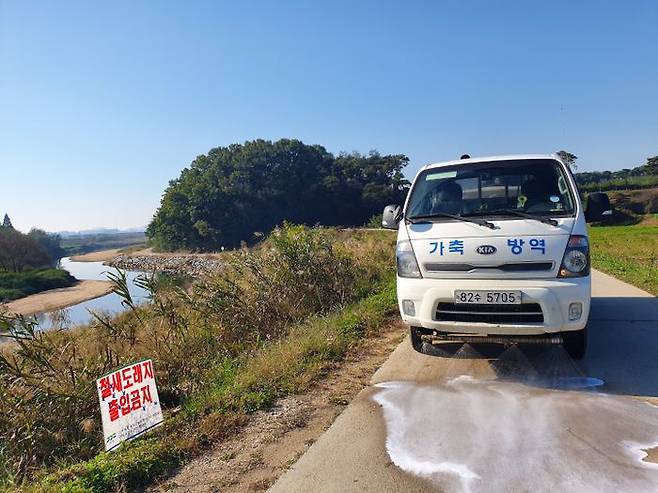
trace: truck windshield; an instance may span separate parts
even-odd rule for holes
[[[418,177],[411,192],[407,208],[406,217],[410,219],[421,216],[426,217],[440,213],[464,216],[501,216],[520,217],[513,211],[538,216],[571,216],[574,211],[574,198],[563,169],[559,162],[549,159],[532,159],[467,163],[425,170]]]

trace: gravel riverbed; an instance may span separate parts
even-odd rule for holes
[[[165,256],[153,255],[120,255],[105,263],[109,266],[126,270],[148,272],[164,272],[174,274],[180,274],[194,277],[198,277],[220,269],[223,265],[223,262],[215,258],[209,258],[196,255]]]

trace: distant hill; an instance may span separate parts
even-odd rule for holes
[[[124,231],[105,229],[86,232],[80,231],[66,235],[59,233],[62,237],[61,246],[69,256],[93,252],[103,250],[121,248],[146,243],[146,237],[143,231]]]
[[[144,233],[146,227],[138,227],[136,228],[121,229],[111,228],[101,228],[85,230],[75,231],[60,231],[55,233],[58,234],[63,238],[80,236],[99,235],[114,235],[121,234],[140,233]]]

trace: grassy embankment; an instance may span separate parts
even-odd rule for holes
[[[78,331],[42,334],[30,333],[29,324],[24,324],[29,337],[19,340],[12,354],[0,359],[0,483],[7,490],[40,491],[113,491],[135,488],[153,481],[221,439],[239,431],[251,412],[270,406],[278,397],[305,391],[378,329],[396,310],[394,275],[392,255],[395,236],[386,232],[344,232],[288,227],[276,232],[257,249],[228,255],[228,269],[186,291],[152,286],[153,303]],[[143,357],[153,357],[166,425],[110,454],[102,452],[102,438],[94,379],[106,370]]]
[[[590,235],[592,246],[592,262],[594,267],[658,296],[658,215],[646,217],[642,223],[626,226],[598,226],[590,228]]]
[[[0,302],[5,302],[17,299],[40,292],[52,289],[72,286],[76,280],[68,271],[57,269],[36,269],[28,271],[16,273],[10,272],[0,272]]]

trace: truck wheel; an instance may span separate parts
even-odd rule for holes
[[[563,345],[565,349],[571,357],[577,360],[582,359],[585,354],[587,345],[587,326],[581,330],[577,331],[562,332]]]
[[[421,338],[420,331],[415,327],[410,327],[410,338],[413,349],[420,353],[424,352],[422,350],[423,343]]]

